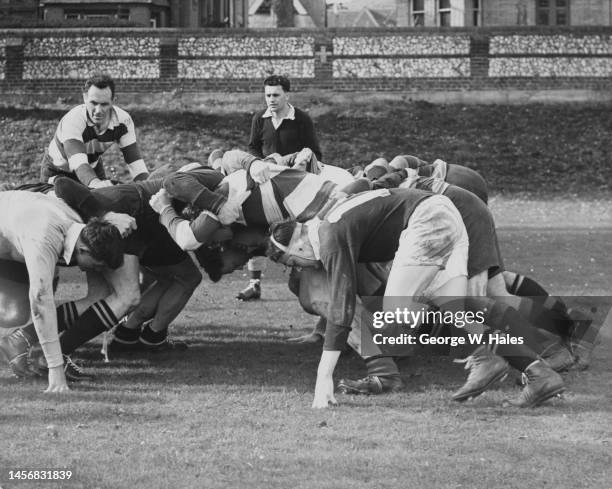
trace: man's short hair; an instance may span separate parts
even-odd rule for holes
[[[280,75],[271,75],[264,80],[264,86],[281,86],[285,92],[290,92],[290,82],[288,78],[284,76]]]
[[[86,93],[92,85],[100,89],[110,88],[111,92],[111,95],[114,99],[115,91],[115,83],[113,79],[108,74],[102,73],[95,73],[90,76],[86,81],[83,88],[84,93]]]
[[[80,237],[83,243],[87,246],[92,257],[103,262],[109,269],[117,269],[123,264],[124,244],[119,230],[113,225],[100,218],[93,218],[87,223],[82,232]]]

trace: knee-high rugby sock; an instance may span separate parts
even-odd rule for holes
[[[71,301],[60,305],[56,309],[58,332],[59,334],[71,327],[78,317],[75,301]],[[35,344],[38,343],[38,338],[33,322],[21,328],[21,331],[31,344]]]
[[[88,308],[75,322],[60,338],[60,345],[64,354],[69,355],[77,348],[105,331],[110,330],[118,321],[112,310],[108,305],[105,300],[100,300]]]
[[[524,296],[537,297],[537,296],[544,297],[549,295],[547,291],[538,283],[534,280],[529,277],[517,274],[515,279],[509,291],[512,294],[520,296]]]
[[[485,334],[485,340],[496,354],[505,358],[514,367],[522,371],[532,362],[538,359],[543,346],[537,341],[533,325],[515,309],[505,303],[487,298],[475,297],[465,298],[473,310],[481,310],[484,314],[484,323],[492,329]],[[490,341],[492,335],[499,341]]]
[[[376,356],[365,359],[368,375],[375,375],[381,377],[392,377],[399,376],[399,371],[397,365],[392,357],[382,356]]]

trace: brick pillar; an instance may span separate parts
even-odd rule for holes
[[[174,79],[178,78],[178,39],[174,37],[170,38],[160,38],[160,79]]]
[[[23,38],[11,38],[13,37],[7,39],[5,49],[6,56],[5,71],[5,80],[8,82],[14,82],[21,83],[23,79],[24,57]]]
[[[480,80],[488,78],[489,62],[489,49],[490,39],[488,35],[484,34],[473,34],[470,39],[470,53],[471,75],[472,80],[478,84],[478,80]]]
[[[324,34],[315,36],[315,41],[314,46],[315,50],[314,55],[314,65],[315,79],[313,83],[317,89],[333,89],[333,35],[326,35]]]

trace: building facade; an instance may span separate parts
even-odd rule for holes
[[[612,3],[608,0],[396,0],[397,25],[404,27],[461,27],[484,26],[514,26],[518,25],[537,26],[592,26],[612,25]]]

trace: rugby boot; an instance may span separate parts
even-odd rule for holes
[[[364,378],[355,380],[347,379],[340,379],[337,389],[339,393],[359,395],[360,394],[366,395],[398,392],[403,386],[403,384],[396,364],[392,357],[380,356],[376,356],[365,359],[368,375]]]
[[[236,298],[242,301],[260,300],[261,296],[261,285],[259,280],[251,280],[248,286],[237,294]]]
[[[167,337],[163,341],[156,343],[149,342],[140,338],[139,339],[140,346],[139,351],[157,352],[172,351],[184,351],[188,349],[188,344],[184,341],[172,339]]]
[[[94,375],[85,372],[83,368],[75,363],[70,356],[64,354],[63,357],[64,363],[63,367],[66,380],[70,382],[89,381],[94,379]],[[36,345],[30,352],[30,360],[35,368],[36,368],[47,374],[48,370],[46,361],[40,345]]]
[[[458,363],[465,363],[465,369],[470,371],[467,380],[463,386],[452,395],[453,400],[460,402],[476,397],[481,394],[496,382],[504,379],[507,375],[509,370],[509,366],[506,360],[494,354],[485,346],[480,346],[468,357],[463,360],[453,360]]]
[[[574,357],[568,348],[560,341],[549,346],[542,352],[541,356],[551,368],[557,372],[560,372],[568,370],[574,365],[575,361]]]
[[[32,347],[39,342],[33,325],[29,325],[16,330],[10,334],[0,338],[0,358],[7,362],[14,376],[19,378],[30,377],[37,377],[43,374],[31,364],[29,353]]]
[[[169,338],[167,329],[158,332],[154,331],[150,328],[150,322],[145,324],[139,337],[138,340],[140,344],[140,349],[144,351],[156,352],[173,351],[185,351],[188,347],[186,342]]]
[[[111,353],[118,353],[138,351],[142,350],[142,345],[139,340],[139,337],[141,333],[141,328],[132,329],[125,326],[126,320],[124,319],[117,325],[112,334],[112,338],[108,345],[108,351]]]
[[[338,384],[337,392],[344,394],[361,395],[372,395],[396,392],[402,389],[403,383],[399,375],[389,376],[369,375],[363,378],[354,380],[348,379],[341,379]]]
[[[560,375],[556,372],[545,362],[541,360],[537,360],[529,365],[525,370],[523,374],[523,379],[524,387],[517,400],[511,402],[512,405],[523,408],[534,407],[551,398],[562,393],[565,389],[564,381]]]

